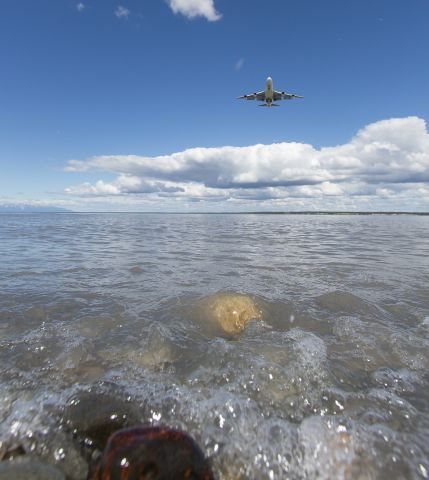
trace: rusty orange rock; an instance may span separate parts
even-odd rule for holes
[[[89,476],[89,480],[215,480],[208,461],[194,440],[184,432],[163,427],[137,427],[133,428],[120,430],[111,436],[99,461]]]

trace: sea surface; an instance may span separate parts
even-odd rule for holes
[[[103,411],[120,426],[137,423],[170,425],[188,431],[210,458],[218,479],[420,479],[429,477],[429,216],[399,215],[213,215],[125,214],[0,214],[0,458],[4,460],[29,456],[57,466],[70,479],[86,479],[89,455],[104,447],[91,437],[92,422],[103,422]],[[221,294],[247,296],[262,314],[247,323],[242,331],[231,336],[205,327],[207,300]]]

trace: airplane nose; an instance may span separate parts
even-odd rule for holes
[[[269,76],[267,79],[267,81],[271,81],[273,79]]]

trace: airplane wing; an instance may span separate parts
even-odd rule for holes
[[[274,101],[283,100],[291,100],[295,98],[304,98],[301,96],[284,92],[274,91],[273,94],[273,99]]]
[[[265,92],[263,91],[259,92],[255,92],[255,93],[242,96],[238,97],[238,99],[255,100],[261,101],[265,101]]]

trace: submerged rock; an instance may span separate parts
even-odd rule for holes
[[[134,266],[130,268],[129,267],[129,271],[134,274],[138,274],[143,273],[143,269],[139,266]]]
[[[262,319],[262,311],[258,306],[251,296],[241,294],[225,293],[219,293],[202,300],[199,305],[199,312],[202,319],[210,326],[220,328],[225,334],[237,334],[244,330],[247,323],[251,320],[258,320]]]
[[[63,420],[64,424],[74,432],[79,437],[83,438],[87,444],[100,450],[103,449],[110,435],[117,430],[140,422],[138,410],[135,406],[119,397],[112,394],[93,392],[82,392],[70,398],[64,411]]]
[[[366,313],[370,310],[369,305],[361,298],[349,292],[338,291],[334,291],[322,295],[316,298],[317,304],[323,308],[331,312],[338,313],[342,312],[347,314]]]
[[[51,465],[45,464],[33,458],[28,457],[26,458],[21,458],[17,460],[9,460],[0,463],[0,480],[66,480],[64,474],[56,468]]]
[[[153,323],[143,327],[138,338],[135,341],[113,346],[109,345],[105,348],[97,350],[97,356],[105,363],[109,363],[112,365],[126,365],[130,367],[135,367],[158,372],[166,370],[172,365],[176,358],[175,348],[170,336],[170,332],[161,324]]]
[[[111,436],[101,458],[88,479],[93,480],[168,480],[175,479],[210,480],[214,479],[209,462],[193,439],[188,435],[180,431],[161,427],[138,427],[118,431]]]

